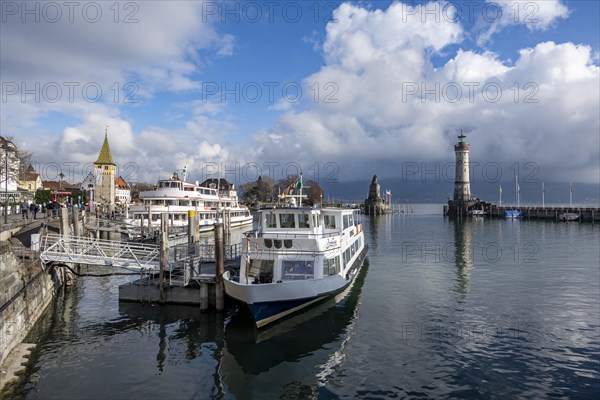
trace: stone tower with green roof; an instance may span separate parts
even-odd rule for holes
[[[115,187],[116,165],[113,161],[112,155],[108,139],[107,132],[105,132],[105,136],[103,144],[98,157],[94,164],[94,171],[96,175],[100,173],[102,174],[102,183],[96,187],[95,198],[95,202],[101,204],[108,205],[111,210],[112,210],[115,204],[115,198],[116,192]]]

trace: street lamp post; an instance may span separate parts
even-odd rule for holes
[[[7,139],[5,140],[3,144],[3,148],[5,151],[5,185],[4,218],[4,223],[7,224],[8,222],[8,148],[9,148]]]
[[[61,171],[58,176],[59,176],[60,181],[59,182],[59,188],[57,196],[57,202],[58,200],[58,196],[61,196],[63,191],[63,183],[64,175]]]

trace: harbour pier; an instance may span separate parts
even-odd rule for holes
[[[489,216],[493,218],[504,218],[505,211],[510,211],[514,210],[519,211],[521,215],[521,219],[534,220],[556,220],[554,221],[567,220],[564,216],[568,215],[572,216],[572,221],[587,222],[591,222],[600,221],[600,207],[578,207],[564,206],[552,207],[530,206],[510,207],[512,206],[499,206],[492,204],[489,207]]]
[[[40,238],[41,261],[58,268],[62,267],[77,275],[81,273],[79,265],[93,266],[108,269],[108,274],[117,274],[140,275],[138,280],[119,286],[119,300],[147,303],[199,305],[202,312],[213,306],[217,311],[222,309],[223,289],[219,287],[219,279],[225,270],[239,267],[241,243],[224,244],[224,227],[222,223],[216,224],[214,231],[215,237],[214,244],[199,243],[198,221],[195,215],[190,216],[186,243],[171,243],[166,215],[164,215],[157,243],[143,243],[100,239],[93,237],[78,237],[66,235],[48,234]]]
[[[600,207],[583,207],[561,206],[548,206],[544,207],[538,206],[500,206],[489,203],[481,203],[483,214],[477,216],[484,216],[492,218],[506,218],[505,212],[510,212],[517,211],[519,215],[520,219],[531,220],[573,221],[582,222],[596,222],[600,221]],[[468,215],[469,208],[458,209],[450,210],[451,205],[444,205],[444,215],[453,216],[463,216]],[[480,210],[479,206],[475,209]]]

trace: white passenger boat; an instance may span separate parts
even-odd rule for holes
[[[186,182],[184,169],[184,176],[181,180],[176,172],[171,178],[159,180],[154,190],[140,192],[141,204],[129,206],[128,217],[124,220],[128,225],[128,232],[132,235],[139,235],[140,225],[149,226],[156,228],[160,227],[162,214],[168,214],[169,226],[187,226],[189,213],[193,211],[199,218],[199,231],[204,232],[214,229],[214,224],[220,222],[231,228],[252,224],[253,218],[248,208],[239,204],[235,186],[223,178],[209,179],[201,184]]]
[[[238,275],[227,271],[223,276],[224,285],[227,295],[248,305],[257,327],[261,327],[339,292],[351,284],[364,262],[367,249],[361,224],[359,220],[359,210],[334,208],[317,208],[301,207],[302,194],[295,196],[287,196],[292,198],[292,205],[259,210],[259,229],[245,234],[244,247]],[[295,198],[299,199],[299,207],[294,206]]]

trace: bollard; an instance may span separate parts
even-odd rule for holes
[[[224,228],[222,223],[218,223],[214,225],[215,258],[216,269],[215,276],[215,297],[216,311],[220,312],[224,310],[224,295],[223,278],[222,276],[224,272],[224,242],[223,238],[224,234]]]

